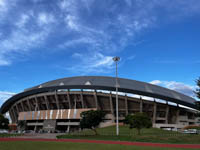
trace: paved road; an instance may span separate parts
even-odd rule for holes
[[[122,145],[137,146],[143,146],[160,147],[177,148],[185,148],[196,149],[200,149],[200,144],[169,144],[153,143],[149,143],[137,142],[133,142],[117,141],[111,141],[95,140],[86,140],[70,139],[52,139],[40,138],[42,139],[36,138],[25,138],[20,137],[16,138],[0,138],[0,141],[42,141],[59,142],[64,142],[81,143],[89,143],[106,144],[118,144]]]

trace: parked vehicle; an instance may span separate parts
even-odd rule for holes
[[[197,129],[185,129],[187,130],[183,130],[182,133],[189,134],[198,134],[198,133]]]
[[[2,129],[1,128],[0,133],[8,133],[8,131],[4,129]]]
[[[21,133],[34,133],[34,131],[32,130],[25,130]]]

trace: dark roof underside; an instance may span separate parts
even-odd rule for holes
[[[51,91],[59,89],[85,89],[108,90],[115,91],[115,82],[116,82],[115,78],[111,77],[95,76],[81,76],[79,77],[74,77],[64,78],[47,82],[37,86],[27,89],[23,92],[16,95],[7,100],[2,106],[0,110],[0,113],[5,113],[13,103],[24,97],[29,96],[35,94]],[[171,90],[158,86],[143,82],[128,79],[118,78],[119,90],[120,92],[131,93],[146,96],[148,96],[169,101],[187,106],[192,108],[196,108],[195,105],[195,99],[185,95],[172,90]]]

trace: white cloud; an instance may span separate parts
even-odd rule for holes
[[[85,54],[75,53],[71,56],[76,59],[77,62],[80,62],[76,65],[75,65],[72,67],[66,68],[68,69],[75,72],[80,72],[84,74],[86,73],[95,72],[99,73],[100,72],[110,72],[110,69],[112,69],[114,63],[112,59],[114,57],[110,56],[106,56],[100,53],[94,53],[87,55]],[[78,60],[80,61],[77,61]]]
[[[15,54],[22,54],[27,53],[33,49],[34,48],[38,47],[42,44],[43,44],[45,40],[48,36],[51,30],[50,31],[51,26],[50,25],[43,27],[33,27],[36,25],[32,22],[31,22],[34,18],[36,21],[36,17],[35,19],[32,11],[31,13],[31,11],[26,14],[22,13],[20,17],[15,24],[15,26],[10,34],[6,35],[0,42],[0,66],[10,65],[15,57]],[[44,14],[40,14],[40,24],[46,24],[54,21],[51,16],[52,15],[44,17],[46,16]]]
[[[3,103],[4,102],[9,98],[16,94],[16,93],[4,91],[0,91],[0,107]]]
[[[30,32],[26,30],[17,30],[11,34],[9,38],[4,40],[0,41],[0,50],[1,48],[0,55],[9,52],[16,52],[14,51],[21,52],[26,51],[30,48],[34,47],[35,46],[37,47],[38,44],[42,42],[47,35],[48,33],[49,32],[45,30],[38,32]]]
[[[153,84],[158,85],[162,83],[160,80],[154,80],[149,83]]]
[[[79,28],[76,22],[76,17],[71,15],[67,15],[65,19],[65,20],[67,24],[70,29],[78,31],[79,29]]]
[[[46,25],[50,23],[52,23],[56,21],[54,16],[52,14],[48,14],[43,12],[41,13],[39,13],[38,18],[38,23],[41,27],[41,25]]]
[[[134,55],[130,56],[126,59],[128,60],[132,60],[136,58],[136,56]]]
[[[7,5],[6,0],[0,0],[0,12],[6,11],[7,9]]]
[[[172,90],[175,90],[176,91],[192,97],[195,97],[194,90],[197,88],[194,86],[190,85],[179,82],[173,81],[165,81],[156,80],[152,81],[149,83],[162,86],[168,88]]]
[[[42,5],[45,3],[40,0],[34,0],[34,5],[31,3],[24,6],[21,5],[21,1],[7,0],[0,0],[0,25],[12,28],[7,30],[10,31],[3,34],[0,44],[0,65],[6,65],[11,64],[13,60],[9,57],[15,54],[19,54],[23,52],[27,53],[31,51],[36,47],[39,47],[47,41],[56,41],[55,47],[64,49],[70,47],[75,47],[78,52],[79,48],[79,45],[84,46],[84,48],[88,53],[92,53],[112,54],[118,51],[125,50],[126,47],[133,44],[136,36],[159,25],[164,22],[168,23],[179,20],[183,18],[195,15],[200,13],[200,1],[196,0],[176,0],[172,1],[166,0],[155,0],[151,1],[145,0],[134,0],[136,1],[127,0],[117,3],[113,1],[106,2],[102,1],[101,2],[92,0],[64,0],[48,2],[48,5]],[[54,40],[55,37],[62,38],[62,40]],[[2,13],[5,19],[6,20],[1,20]],[[16,28],[12,27],[13,23],[17,26]],[[8,12],[6,15],[2,12]],[[19,37],[15,35],[16,33],[20,36]],[[49,33],[53,31],[53,35]],[[11,7],[15,5],[17,7]]]
[[[6,66],[11,64],[12,63],[8,60],[4,60],[6,59],[0,57],[0,66]]]
[[[70,8],[72,1],[68,0],[63,0],[58,3],[59,7],[63,10],[65,10],[69,8]]]
[[[26,14],[22,14],[19,21],[16,23],[16,27],[17,26],[20,28],[24,27],[24,26],[28,21],[30,17],[28,17],[30,16]]]

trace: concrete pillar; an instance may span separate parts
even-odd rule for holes
[[[80,94],[82,107],[83,109],[84,107],[83,94],[83,90],[81,88],[81,94]]]
[[[10,108],[9,113],[12,123],[14,122],[14,117],[12,112]]]
[[[110,108],[111,112],[113,115],[114,116],[113,104],[112,99],[112,93],[110,91],[109,100],[110,104]]]
[[[140,113],[144,112],[143,111],[143,100],[140,96]]]
[[[28,106],[30,112],[31,110],[30,99],[28,97],[27,100],[26,99]]]
[[[128,114],[128,99],[126,94],[125,96],[125,112],[127,116]]]
[[[50,108],[47,97],[48,96],[44,95],[45,102],[47,110],[51,109]]]
[[[17,115],[19,112],[18,103],[15,104],[15,106],[17,111]]]
[[[180,110],[179,109],[179,105],[177,103],[177,107],[176,118],[176,124],[180,123],[179,122],[179,116]]]
[[[153,124],[156,123],[156,118],[157,106],[155,99],[154,99],[153,112]]]
[[[39,106],[37,96],[35,96],[35,104],[36,102],[35,110],[33,111],[35,111],[39,110]]]
[[[24,111],[23,101],[20,102],[22,109],[23,113],[25,110]]]
[[[165,119],[165,123],[168,124],[168,118],[169,110],[169,106],[167,102],[166,108]]]
[[[59,102],[58,98],[57,91],[55,91],[55,97],[57,109],[60,109]]]
[[[18,118],[19,112],[18,103],[16,103],[15,106],[16,110],[15,114],[16,118],[16,122],[15,120],[16,124],[18,122]]]
[[[97,106],[95,106],[98,110],[99,108],[98,100],[97,97],[97,93],[95,89],[94,93],[95,105]]]
[[[14,109],[14,107],[11,108],[11,109],[13,113],[14,118],[14,122],[12,123],[17,123],[18,118],[17,117],[17,113]]]
[[[77,107],[77,101],[78,99],[76,93],[74,96],[74,106],[73,106],[75,110]]]
[[[69,105],[69,109],[71,109],[72,108],[70,96],[70,90],[68,88],[67,93],[67,97]]]

